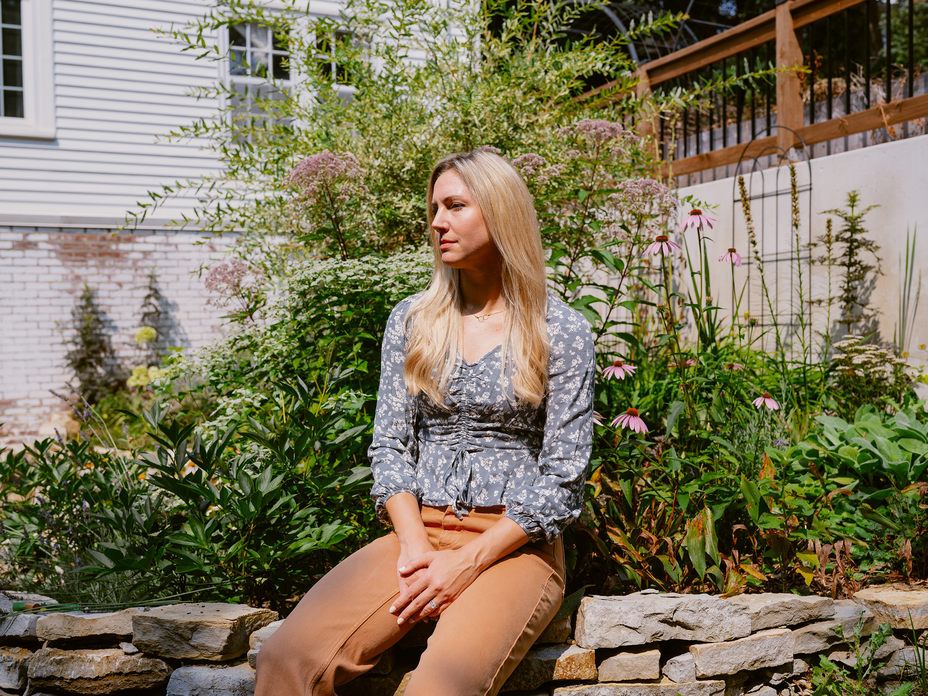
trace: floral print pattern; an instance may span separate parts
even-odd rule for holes
[[[519,524],[532,540],[544,538],[553,543],[569,522],[579,516],[592,444],[595,355],[590,327],[581,315],[549,293],[547,317],[549,345],[549,393],[538,408],[516,402],[502,377],[501,347],[497,347],[472,364],[458,356],[459,366],[441,407],[423,395],[413,396],[407,391],[403,375],[406,348],[405,321],[409,308],[418,296],[407,298],[393,308],[383,340],[381,377],[370,457],[375,481],[372,492],[381,520],[388,521],[384,505],[392,495],[409,491],[423,504],[435,506],[451,505],[460,520],[473,507],[504,505],[507,517]]]

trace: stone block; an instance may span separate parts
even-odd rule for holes
[[[905,648],[905,643],[901,640],[893,636],[888,636],[886,641],[874,652],[872,659],[877,660],[884,660],[894,653]],[[853,650],[841,650],[829,652],[828,657],[832,662],[836,662],[851,668],[855,668],[857,661],[857,656]],[[860,653],[862,661],[867,661],[870,657],[871,648],[868,641],[861,645]]]
[[[706,680],[687,683],[674,683],[667,680],[660,683],[606,683],[555,688],[552,696],[724,696],[725,682],[720,680]]]
[[[811,669],[808,663],[798,658],[794,658],[793,661],[779,667],[763,670],[760,674],[762,680],[774,686],[778,686],[787,680],[797,676],[801,676],[807,674]]]
[[[33,653],[25,647],[0,647],[0,691],[19,691],[25,689],[27,682],[27,673],[29,660]]]
[[[536,645],[549,644],[558,644],[565,643],[570,637],[572,629],[571,622],[571,615],[553,619],[548,625],[535,642]]]
[[[28,676],[31,690],[48,690],[92,696],[127,691],[139,691],[162,686],[171,677],[171,668],[161,660],[134,655],[126,655],[120,649],[66,651],[53,648],[45,648],[37,651],[29,661]]]
[[[778,696],[778,691],[771,686],[767,685],[768,686],[763,686],[758,689],[754,691],[748,692],[748,696]]]
[[[662,656],[659,649],[653,649],[642,648],[635,650],[621,652],[605,659],[599,665],[599,680],[605,682],[640,681],[660,679],[661,675],[660,661]]]
[[[591,596],[582,600],[578,611],[575,638],[578,645],[594,649],[624,647],[669,640],[717,642],[740,638],[751,634],[751,622],[747,607],[717,597],[706,595],[656,594],[638,595],[623,597]]]
[[[0,618],[0,642],[6,644],[29,643],[39,643],[36,633],[36,626],[39,616],[34,614],[23,614],[10,617]]]
[[[695,662],[693,656],[688,652],[668,659],[663,668],[663,676],[672,681],[678,683],[682,683],[691,682],[696,680],[696,675]]]
[[[802,596],[786,593],[766,593],[762,594],[740,595],[731,598],[727,601],[746,606],[750,614],[752,631],[756,632],[770,628],[786,627],[817,620],[832,618],[834,614],[834,602],[831,598],[814,596]]]
[[[895,629],[911,630],[913,622],[915,630],[928,629],[928,590],[902,590],[891,587],[870,587],[853,594],[853,601],[864,606],[872,612],[880,623],[887,622]]]
[[[276,631],[283,623],[283,619],[272,622],[253,632],[249,638],[249,647],[254,650],[260,650],[260,648]]]
[[[575,645],[556,645],[531,648],[501,689],[502,692],[534,689],[550,681],[567,681],[596,680],[597,674],[595,652]]]
[[[899,678],[905,676],[910,676],[915,675],[918,671],[919,656],[916,652],[916,648],[912,647],[907,647],[892,654],[884,665],[876,671],[876,677],[879,679]],[[921,660],[928,665],[928,651],[921,650]]]
[[[835,630],[840,625],[846,638],[853,636],[853,632],[860,619],[862,612],[864,621],[861,631],[861,636],[867,636],[873,633],[878,627],[878,623],[874,615],[863,607],[848,600],[835,601],[835,617],[831,620],[812,623],[793,630],[794,641],[793,654],[812,654],[826,652],[844,643]]]
[[[265,609],[256,609],[241,605],[203,603],[163,606],[133,616],[132,643],[144,653],[175,659],[218,661],[233,659],[247,653],[250,635],[278,619],[278,613]]]
[[[5,613],[11,613],[14,602],[18,602],[49,603],[54,603],[57,601],[52,598],[36,594],[8,591],[0,591],[0,612]]]
[[[242,664],[234,667],[225,667],[198,665],[180,667],[174,671],[168,683],[166,696],[253,696],[255,689],[255,672],[248,664]]]
[[[744,638],[726,642],[692,645],[689,649],[694,659],[697,677],[709,677],[721,675],[733,675],[743,671],[752,671],[786,664],[793,659],[793,642],[792,632],[787,629],[769,629]]]
[[[85,638],[115,638],[131,636],[133,631],[132,618],[142,610],[131,608],[115,612],[97,613],[74,612],[49,614],[40,617],[36,625],[36,633],[39,640],[58,641]]]

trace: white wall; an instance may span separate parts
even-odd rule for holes
[[[197,100],[187,92],[193,87],[209,87],[219,79],[219,63],[196,59],[193,52],[183,52],[166,37],[156,35],[152,29],[169,29],[172,23],[179,27],[206,13],[207,0],[53,0],[55,140],[0,138],[0,224],[30,224],[110,226],[121,222],[137,201],[148,200],[147,192],[178,179],[200,176],[216,169],[216,157],[198,142],[158,142],[159,137],[200,117],[211,117],[218,105],[212,100]],[[190,208],[189,202],[172,201],[157,215],[163,222]]]
[[[919,230],[916,263],[916,277],[921,270],[924,285],[911,346],[912,362],[925,364],[928,353],[918,350],[917,345],[928,342],[928,135],[879,145],[812,160],[809,167],[804,163],[797,166],[799,185],[808,183],[811,168],[811,218],[808,192],[800,196],[802,244],[825,233],[826,217],[824,210],[845,208],[848,191],[858,190],[861,207],[879,205],[863,219],[870,238],[880,245],[884,275],[878,278],[872,297],[871,306],[880,310],[879,328],[882,339],[892,340],[898,314],[901,277],[899,259],[905,254],[906,230]],[[731,275],[726,264],[717,263],[717,257],[733,245],[747,261],[750,253],[741,205],[732,203],[737,194],[733,177],[713,182],[680,189],[682,195],[691,194],[713,206],[718,219],[709,249],[714,291],[719,304],[731,308]],[[787,196],[765,199],[762,216],[760,200],[752,206],[756,227],[765,255],[765,270],[775,303],[779,302],[779,321],[787,322],[791,311],[790,276],[795,277],[795,263],[773,264],[772,260],[777,250],[789,257],[791,243],[789,200]],[[750,305],[740,307],[759,317],[763,303],[755,270],[749,283]],[[765,171],[766,191],[789,189],[788,168],[782,168],[777,186],[774,169]],[[823,270],[816,266],[813,275],[813,295],[819,298],[826,295]],[[738,293],[748,275],[746,267],[735,271]],[[756,194],[762,188],[761,174],[755,174],[748,182]],[[823,317],[816,315],[817,329],[823,329]],[[841,226],[841,221],[832,215],[836,232]]]

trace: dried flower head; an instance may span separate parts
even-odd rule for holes
[[[149,326],[142,326],[136,333],[134,339],[137,344],[141,345],[145,345],[153,341],[157,338],[157,333],[155,329]]]

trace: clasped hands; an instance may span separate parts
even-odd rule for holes
[[[423,547],[400,554],[397,571],[400,593],[388,611],[398,615],[397,624],[414,623],[428,617],[438,617],[480,575],[481,569],[474,555],[466,546],[459,549],[435,551],[429,546],[427,550]]]

